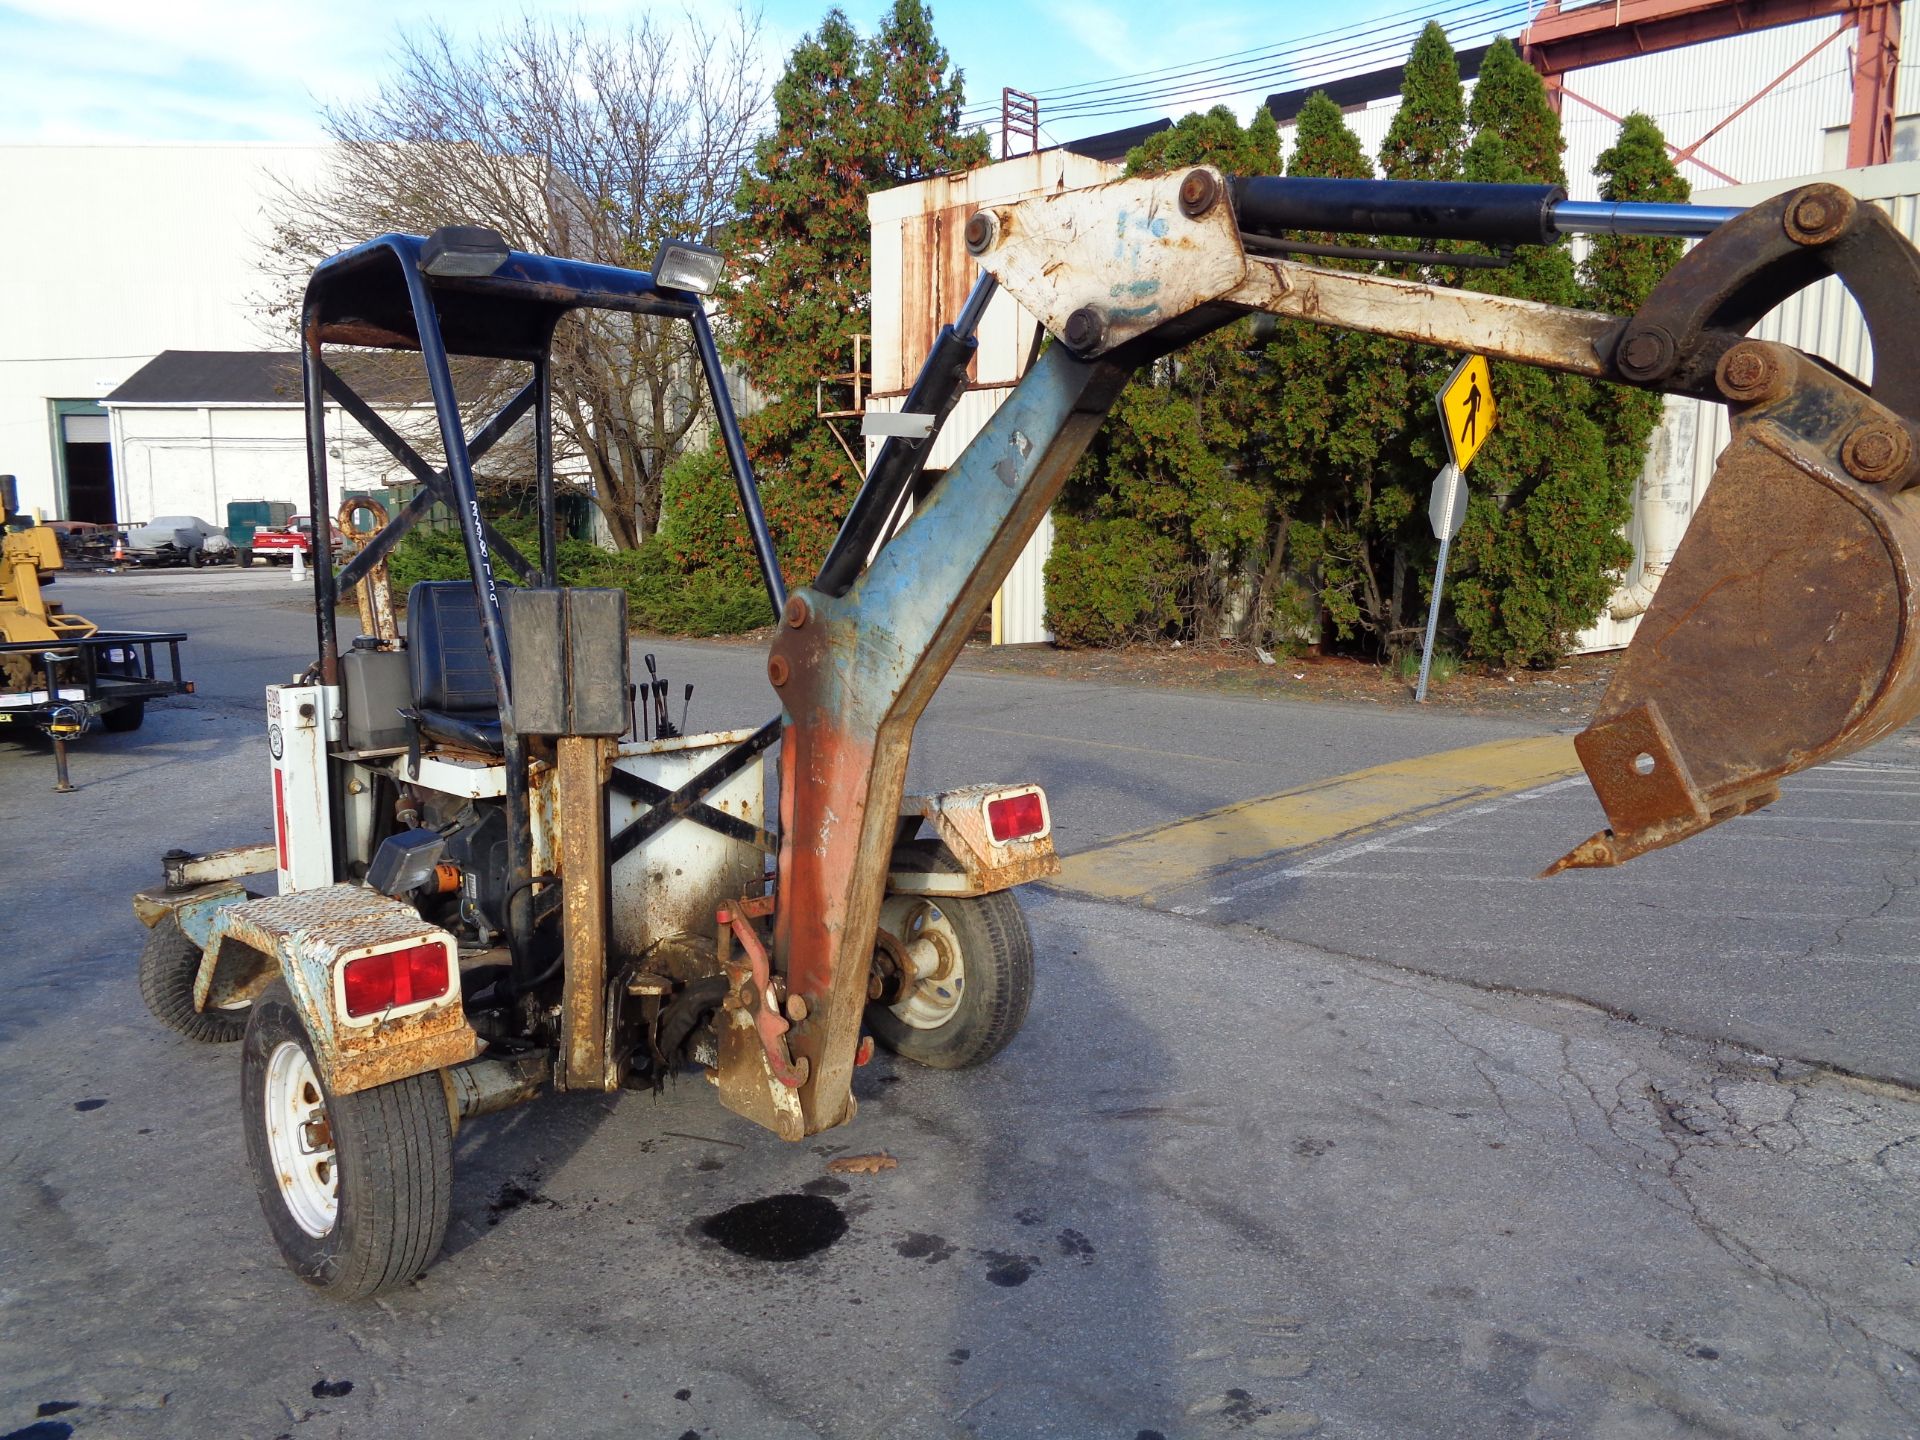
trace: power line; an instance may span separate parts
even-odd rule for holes
[[[1152,108],[1171,100],[1195,101],[1227,98],[1284,79],[1323,78],[1345,64],[1406,41],[1430,20],[1467,28],[1476,35],[1530,14],[1525,0],[1465,0],[1448,8],[1402,11],[1356,25],[1318,32],[1284,45],[1237,52],[1188,64],[1035,93],[1037,98],[1057,103],[1041,107],[1047,115],[1089,117]],[[999,113],[997,100],[969,107],[964,119],[986,121]],[[1313,45],[1304,42],[1325,38],[1332,43]],[[1202,95],[1191,93],[1201,85]]]
[[[1039,99],[1064,99],[1129,81],[1161,76],[1203,73],[1233,67],[1217,63],[1236,60],[1249,64],[1286,54],[1314,40],[1326,38],[1340,40],[1371,27],[1384,28],[1409,17],[1436,18],[1430,6],[1417,6],[1354,25],[1335,27],[1302,35],[1277,45],[1252,48],[1185,64],[1132,73],[1097,81],[1031,92]],[[1510,0],[1506,8],[1514,8]]]
[[[1069,107],[1055,109],[1052,113],[1058,117],[1072,116],[1083,117],[1131,113],[1146,108],[1165,108],[1170,102],[1189,107],[1266,89],[1282,82],[1296,82],[1295,89],[1310,81],[1338,79],[1355,68],[1349,61],[1370,53],[1376,54],[1384,47],[1371,45],[1342,56],[1333,56],[1311,66],[1283,66],[1213,84],[1200,90],[1187,87],[1156,93],[1112,96],[1101,102],[1085,102]]]

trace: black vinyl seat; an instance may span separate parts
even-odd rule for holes
[[[469,581],[421,581],[410,589],[407,605],[407,641],[413,708],[409,717],[426,737],[446,744],[493,754],[503,753],[502,728],[477,597]]]

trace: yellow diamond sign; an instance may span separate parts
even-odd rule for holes
[[[1450,455],[1455,466],[1463,472],[1492,430],[1496,415],[1496,405],[1491,387],[1489,366],[1485,356],[1475,354],[1465,357],[1456,367],[1438,395],[1437,402]]]

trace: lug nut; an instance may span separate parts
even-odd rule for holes
[[[1807,188],[1788,209],[1784,226],[1787,235],[1797,243],[1805,245],[1823,244],[1835,238],[1850,222],[1857,206],[1851,194],[1837,186],[1822,184]]]
[[[810,608],[804,597],[796,594],[790,597],[783,612],[785,623],[791,628],[802,628],[810,617]]]
[[[777,654],[770,657],[768,661],[768,674],[771,684],[777,688],[786,685],[790,673],[789,665],[785,657]]]
[[[999,238],[1000,224],[994,213],[988,210],[975,211],[968,221],[964,233],[966,246],[970,254],[977,256],[984,254],[996,245]]]
[[[1879,483],[1891,479],[1905,471],[1911,456],[1911,443],[1905,429],[1881,420],[1868,420],[1855,428],[1843,443],[1841,451],[1842,463],[1851,475],[1865,483]]]
[[[1220,188],[1216,177],[1210,170],[1194,169],[1183,179],[1179,192],[1179,203],[1182,213],[1190,219],[1197,219],[1211,211],[1219,198]]]

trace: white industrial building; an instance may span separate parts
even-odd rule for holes
[[[152,518],[111,474],[111,421],[102,400],[165,350],[248,351],[289,343],[263,320],[258,309],[274,283],[262,262],[270,236],[269,206],[284,185],[311,185],[327,164],[328,147],[320,145],[195,144],[191,145],[0,145],[0,192],[9,198],[6,224],[0,227],[0,472],[18,476],[22,507],[45,516],[126,523]],[[220,432],[199,437],[211,450],[252,445],[257,438]]]
[[[118,514],[136,520],[189,513],[225,526],[227,504],[244,500],[280,501],[306,512],[309,502],[300,358],[293,350],[195,351],[166,349],[104,397]],[[356,365],[351,355],[335,359],[335,367],[396,431],[418,442],[435,422],[423,370],[410,355],[392,366]],[[346,494],[379,491],[410,477],[336,405],[327,405],[329,513],[337,513]]]

